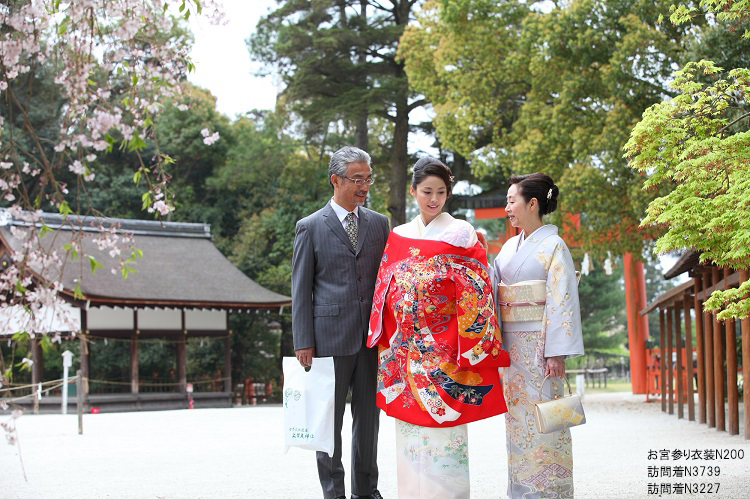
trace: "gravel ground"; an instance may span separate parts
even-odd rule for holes
[[[284,455],[281,427],[282,409],[279,405],[236,408],[84,415],[84,435],[78,435],[76,415],[23,416],[18,422],[19,440],[28,482],[24,481],[18,447],[0,443],[0,498],[320,498],[313,452],[293,448]],[[644,397],[623,393],[587,395],[584,402],[588,423],[573,430],[576,498],[649,498],[648,484],[719,483],[719,494],[692,494],[687,497],[750,498],[747,482],[750,477],[750,441],[660,412],[660,403],[645,403]],[[504,439],[504,422],[501,416],[470,425],[472,498],[506,497],[507,473]],[[379,447],[380,489],[386,498],[396,498],[394,420],[382,415]],[[673,450],[698,450],[726,449],[744,452],[745,458],[709,461],[648,459],[649,451]],[[648,477],[649,466],[710,465],[720,467],[720,477],[676,478]],[[349,463],[349,440],[345,432],[344,464]],[[345,428],[351,424],[348,413]]]

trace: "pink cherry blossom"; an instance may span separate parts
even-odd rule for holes
[[[74,173],[80,175],[84,174],[86,171],[85,167],[84,167],[80,161],[76,160],[75,160],[72,165],[69,166],[69,170]]]
[[[207,145],[211,145],[218,141],[220,137],[219,136],[219,132],[215,132],[211,135],[206,137],[204,137],[203,142]]]
[[[189,66],[190,40],[186,37],[165,38],[163,34],[173,31],[175,19],[189,12],[193,16],[201,14],[214,23],[222,23],[222,12],[215,0],[169,0],[156,2],[137,0],[83,0],[71,2],[50,2],[46,0],[29,0],[0,4],[0,21],[4,27],[0,35],[0,90],[3,101],[11,103],[29,88],[21,83],[25,74],[55,71],[48,83],[56,85],[64,103],[52,137],[46,131],[43,141],[33,128],[14,128],[14,139],[0,143],[0,198],[12,204],[4,210],[16,220],[24,223],[26,229],[9,228],[20,244],[10,256],[12,263],[0,276],[0,316],[11,316],[11,311],[20,310],[12,322],[31,335],[44,334],[44,323],[38,311],[50,309],[60,314],[63,323],[73,324],[72,318],[65,318],[60,298],[62,270],[75,250],[80,261],[90,255],[84,254],[82,241],[88,238],[115,260],[110,271],[118,274],[133,257],[137,244],[133,237],[114,227],[102,228],[93,235],[82,229],[73,231],[69,250],[57,252],[42,242],[41,210],[32,203],[40,188],[44,211],[67,212],[70,206],[88,210],[85,184],[96,177],[97,160],[111,147],[134,146],[155,138],[152,125],[164,105],[179,101],[185,110],[189,109],[182,88]],[[154,201],[150,211],[163,217],[175,210],[164,155],[158,149],[153,156],[134,166],[141,176],[140,185]],[[69,189],[57,176],[68,171],[78,176],[78,187]],[[219,134],[207,131],[203,141],[209,145],[219,140]],[[8,123],[0,116],[0,137],[8,137]],[[46,282],[36,282],[32,269],[45,272]],[[13,112],[22,120],[27,109],[14,108]],[[25,145],[43,142],[45,147],[37,149]],[[0,330],[8,331],[8,324],[0,323]],[[32,87],[32,106],[37,88]]]

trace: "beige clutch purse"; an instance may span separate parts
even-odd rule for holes
[[[558,397],[549,401],[537,403],[535,406],[535,413],[538,431],[543,434],[551,433],[575,426],[584,424],[586,420],[580,397],[572,394],[570,385],[566,377],[563,377],[567,385],[569,395],[566,397]],[[542,388],[549,377],[544,378],[539,390],[539,399],[542,399]]]

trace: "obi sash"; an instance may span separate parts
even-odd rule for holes
[[[500,330],[494,311],[494,301],[485,251],[479,244],[469,248],[462,248],[438,241],[406,238],[392,232],[386,245],[376,283],[367,346],[379,346],[379,362],[377,404],[386,414],[412,424],[431,427],[458,425],[504,413],[507,409],[500,384],[498,367],[510,365],[509,355],[502,348]]]
[[[498,309],[502,322],[515,322],[542,321],[544,314],[546,299],[546,281],[542,280],[529,280],[510,285],[501,282],[498,286]]]

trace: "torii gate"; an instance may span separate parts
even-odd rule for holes
[[[639,311],[647,307],[645,280],[645,273],[643,262],[634,259],[632,253],[625,253],[623,257],[626,307],[632,388],[632,394],[645,394],[647,387],[647,372],[646,343],[649,337],[649,331],[647,317],[640,315]],[[451,209],[460,207],[474,210],[476,219],[508,219],[505,207],[507,203],[506,196],[497,189],[473,196],[454,196],[451,200]],[[504,233],[499,234],[496,240],[488,240],[489,254],[497,254],[506,240],[521,232],[506,221]],[[580,230],[580,215],[564,216],[563,233],[566,225]],[[574,247],[578,245],[571,240],[569,246]]]

